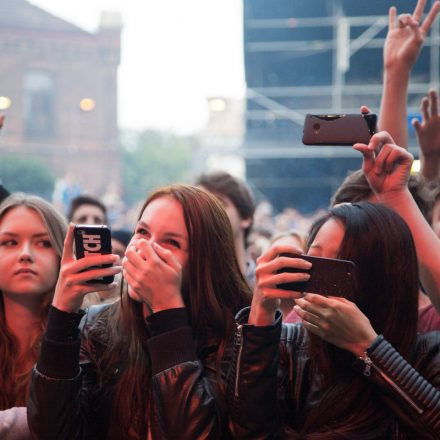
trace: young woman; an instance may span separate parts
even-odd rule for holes
[[[116,261],[116,256],[87,257],[82,261],[74,261],[72,254],[72,229],[67,234],[60,274],[41,354],[33,376],[30,402],[28,407],[30,428],[35,438],[49,440],[98,438],[121,439],[228,438],[228,421],[225,411],[224,393],[226,368],[231,357],[235,313],[250,300],[250,293],[235,256],[231,227],[226,213],[216,198],[203,190],[191,186],[174,185],[155,191],[146,201],[141,211],[135,233],[122,262],[125,285],[120,302],[102,307],[98,313],[92,308],[84,318],[81,339],[77,335],[78,322],[82,317],[79,307],[85,294],[91,290],[83,282],[99,275],[114,273],[118,267],[83,272],[86,267]]]
[[[10,413],[1,413],[6,409],[25,406],[29,393],[30,373],[38,355],[49,306],[52,300],[57,279],[63,246],[63,242],[67,227],[64,219],[53,206],[38,197],[19,193],[8,196],[0,206],[0,389],[0,435],[2,427],[18,419]]]
[[[286,251],[285,247],[274,247],[261,257],[259,264],[259,284],[248,320],[245,310],[239,318],[240,324],[249,323],[242,328],[241,356],[237,365],[236,388],[233,393],[235,404],[245,421],[255,428],[256,415],[254,409],[267,411],[265,418],[273,421],[269,431],[257,438],[269,438],[284,431],[285,438],[323,439],[354,438],[370,439],[397,438],[404,434],[412,438],[437,438],[440,433],[440,393],[437,389],[440,384],[440,332],[417,337],[417,307],[418,281],[417,258],[411,235],[405,223],[392,211],[382,206],[363,203],[339,205],[313,227],[309,255],[346,259],[356,262],[354,290],[349,298],[329,298],[309,293],[296,301],[295,309],[304,321],[303,325],[281,327],[279,317],[269,319],[279,300],[274,300],[275,285],[288,279],[286,274],[274,274],[274,270],[287,266],[303,269],[307,267],[305,260],[277,256]],[[279,414],[276,399],[276,367],[273,363],[279,356],[284,386],[278,393],[284,396]],[[263,371],[255,373],[256,365],[263,367],[268,378],[262,381]],[[254,385],[265,399],[257,400],[252,389]],[[290,275],[290,281],[307,278],[302,274]],[[247,374],[259,374],[260,380],[253,381]],[[282,347],[277,350],[281,331]],[[286,291],[285,296],[294,296]]]
[[[231,413],[235,435],[241,438],[361,439],[440,438],[440,332],[417,335],[418,260],[423,262],[440,244],[431,236],[429,251],[423,245],[430,228],[420,220],[406,186],[412,159],[408,152],[391,143],[389,135],[379,132],[368,146],[359,144],[354,147],[364,154],[364,171],[378,198],[400,210],[412,228],[417,224],[419,231],[417,255],[410,229],[400,216],[386,207],[365,202],[337,205],[312,228],[309,249],[311,255],[352,260],[356,265],[353,291],[349,298],[326,297],[314,294],[283,291],[277,288],[279,283],[306,280],[310,276],[301,270],[311,267],[305,260],[278,256],[290,250],[282,246],[272,248],[258,260],[257,281],[251,311],[245,310],[239,314],[234,379],[230,381]],[[281,298],[296,298],[295,309],[303,320],[303,324],[282,326],[277,309]],[[299,273],[277,273],[280,268],[288,266],[299,269]],[[440,268],[424,267],[435,280]]]

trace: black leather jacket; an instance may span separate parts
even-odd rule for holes
[[[230,438],[226,417],[213,386],[218,377],[214,365],[216,346],[204,353],[196,353],[191,327],[187,326],[152,337],[147,341],[152,367],[151,389],[144,392],[151,394],[147,417],[149,422],[147,439],[225,439]],[[30,397],[28,405],[28,421],[34,439],[47,440],[92,440],[109,438],[108,428],[112,403],[104,389],[96,394],[96,390],[97,372],[94,366],[83,349],[79,358],[80,340],[63,343],[48,340],[45,336],[39,362],[33,372]],[[92,311],[87,313],[82,320],[82,347],[87,346],[88,330],[94,323],[97,314],[92,306]],[[56,362],[65,362],[65,358],[70,359],[71,371],[70,377],[57,377],[48,371],[52,368],[56,371]],[[41,358],[48,358],[48,351],[52,351],[50,365]],[[176,341],[181,348],[178,353],[170,347],[176,347]],[[230,361],[232,350],[228,349],[225,355]],[[45,364],[45,372],[39,371],[39,364]],[[120,371],[115,369],[115,382]],[[57,356],[53,355],[55,349]]]
[[[283,429],[295,418],[295,414],[304,410],[304,406],[316,404],[316,383],[319,379],[319,375],[315,375],[310,379],[310,358],[308,352],[309,337],[307,332],[301,324],[282,324],[279,313],[273,326],[257,327],[247,324],[249,308],[245,308],[237,316],[237,328],[235,342],[235,355],[228,383],[228,396],[234,436],[241,439],[261,439],[288,438]],[[359,373],[377,389],[381,400],[389,410],[388,414],[392,419],[392,434],[386,438],[404,439],[440,439],[440,332],[432,332],[418,336],[412,360],[413,367],[380,335],[367,350],[367,364],[359,361],[359,365],[353,364],[353,368],[360,366]]]

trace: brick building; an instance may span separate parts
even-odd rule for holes
[[[100,26],[96,33],[89,33],[47,12],[24,0],[0,0],[0,102],[7,119],[0,141],[0,154],[17,153],[39,158],[48,164],[55,177],[62,177],[68,173],[73,175],[83,188],[90,193],[101,194],[110,181],[119,182],[120,174],[117,120],[117,70],[120,60],[120,43],[121,21],[119,14],[103,13]]]

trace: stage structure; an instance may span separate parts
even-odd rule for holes
[[[388,7],[397,3],[399,12],[413,11],[415,0],[354,2],[350,0],[309,0],[305,2],[289,0],[244,0],[244,48],[247,91],[245,121],[246,132],[241,151],[246,163],[246,176],[259,198],[270,200],[278,211],[290,205],[305,213],[327,207],[331,195],[349,171],[360,168],[361,161],[358,154],[349,147],[312,147],[302,145],[302,126],[306,113],[329,114],[358,112],[361,104],[368,105],[375,113],[379,111],[382,88],[382,54],[388,23]],[[412,72],[408,102],[409,114],[410,151],[417,154],[417,144],[410,120],[419,114],[420,101],[430,87],[439,89],[440,61],[440,21],[438,17]]]

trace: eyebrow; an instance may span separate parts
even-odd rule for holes
[[[0,235],[6,235],[12,237],[18,237],[22,234],[18,234],[13,232],[5,231],[6,232],[1,232]],[[33,238],[48,237],[49,237],[49,234],[47,232],[43,232],[41,233],[37,233],[32,235]]]
[[[168,237],[172,237],[179,238],[185,241],[187,241],[186,237],[178,233],[172,232],[165,232],[164,235]],[[138,226],[142,226],[149,230],[150,229],[148,225],[144,222],[143,221],[139,221],[137,225]]]

